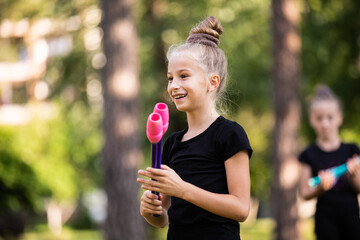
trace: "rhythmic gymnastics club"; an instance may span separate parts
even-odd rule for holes
[[[347,163],[345,163],[336,167],[330,168],[329,171],[336,177],[334,178],[338,178],[340,177],[348,172]],[[315,187],[321,183],[321,178],[318,176],[309,179],[308,184],[310,187]],[[358,158],[359,164],[360,162],[360,155]]]
[[[163,131],[162,136],[164,135],[168,128],[169,122],[169,113],[168,106],[164,103],[157,103],[154,108],[153,112],[156,113],[157,113],[161,116],[163,127]],[[163,136],[157,144],[157,150],[158,154],[156,162],[155,168],[161,168],[162,156],[162,146]]]
[[[164,103],[157,103],[154,108],[153,113],[150,114],[147,121],[146,133],[149,140],[152,144],[151,153],[152,151],[152,167],[160,169],[161,167],[162,144],[162,140],[164,133],[168,130],[169,113],[167,105]],[[158,195],[159,197],[159,193],[155,193]]]

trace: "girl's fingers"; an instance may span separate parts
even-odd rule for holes
[[[161,188],[147,185],[143,184],[141,187],[146,190],[148,190],[154,192],[160,192],[163,190]]]
[[[161,199],[163,198],[160,198],[160,201],[158,195],[155,194],[148,190],[146,191],[145,191],[143,195],[144,199],[145,200],[149,202],[153,202],[154,204],[161,205]]]
[[[145,191],[141,198],[140,211],[142,215],[147,215],[156,214],[161,215],[162,213],[162,203],[159,199],[158,201],[158,196],[155,194],[151,193],[151,191]]]
[[[347,163],[347,165],[348,171],[350,175],[356,175],[359,171],[360,173],[360,166],[357,156],[354,156],[354,157],[350,159]]]
[[[143,203],[145,204],[141,204],[141,210],[140,208],[142,215],[148,214],[150,215],[152,214],[156,214],[161,215],[162,213],[162,207],[160,206],[156,206],[149,204]]]
[[[332,188],[335,182],[335,178],[333,174],[331,172],[327,171],[321,171],[320,170],[319,175],[321,179],[321,184],[322,188],[326,191]]]
[[[159,187],[160,185],[160,183],[158,181],[150,180],[142,178],[138,178],[137,181],[138,182],[144,185],[152,186],[155,187]]]
[[[144,176],[150,178],[155,178],[155,179],[166,175],[166,172],[162,169],[150,168],[145,169],[147,170],[142,170],[142,169],[138,171],[138,174],[142,176]]]
[[[171,168],[166,165],[163,165],[162,163],[161,168],[161,169],[166,170],[173,170]]]

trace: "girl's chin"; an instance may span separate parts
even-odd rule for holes
[[[175,104],[176,107],[178,111],[186,112],[186,108],[185,107],[180,105],[180,106]]]
[[[188,109],[185,104],[178,103],[178,105],[175,101],[175,105],[178,111],[186,112]]]

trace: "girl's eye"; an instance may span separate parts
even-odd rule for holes
[[[173,77],[168,77],[168,81],[172,81],[173,79]]]
[[[188,76],[184,74],[183,74],[179,77],[183,78],[187,78]]]

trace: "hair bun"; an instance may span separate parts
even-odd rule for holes
[[[216,17],[210,16],[203,20],[199,25],[195,27],[190,31],[189,36],[186,41],[188,43],[196,43],[214,47],[217,47],[219,43],[220,43],[219,38],[223,31],[222,27],[219,21]]]
[[[316,98],[319,99],[334,99],[335,97],[335,96],[329,87],[325,85],[321,84],[316,87]]]

